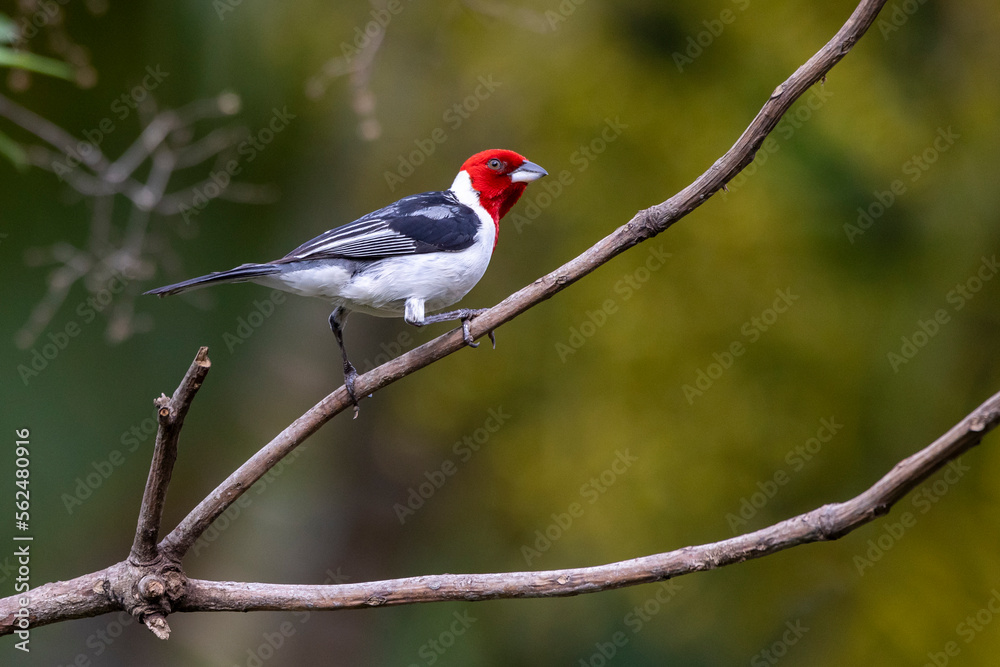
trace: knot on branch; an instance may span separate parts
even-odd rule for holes
[[[653,237],[666,229],[677,217],[677,212],[675,208],[665,203],[638,211],[627,226],[634,238],[636,243]]]
[[[140,622],[147,626],[158,638],[167,639],[171,632],[165,618],[173,612],[177,603],[186,591],[188,580],[179,563],[164,557],[158,557],[153,563],[139,564],[126,560],[115,566],[109,574],[107,585],[108,596]]]
[[[173,421],[173,414],[171,410],[171,403],[172,399],[164,394],[161,394],[161,396],[154,400],[154,404],[157,408],[158,422],[162,425],[167,426]]]

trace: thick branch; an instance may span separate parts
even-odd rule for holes
[[[506,598],[558,597],[597,592],[657,581],[746,561],[807,543],[837,539],[885,513],[920,482],[981,441],[983,435],[1000,425],[1000,397],[997,393],[928,447],[900,462],[873,486],[849,501],[824,506],[758,531],[714,543],[682,548],[673,551],[599,566],[546,571],[485,574],[434,575],[365,583],[319,586],[223,582],[189,579],[186,592],[174,608],[179,611],[235,611],[339,609],[445,601],[477,601]]]
[[[141,505],[136,533],[129,558],[136,566],[152,563],[158,555],[156,543],[158,538],[165,498],[177,454],[177,444],[183,422],[191,403],[209,371],[211,363],[207,355],[208,347],[201,347],[184,377],[171,397],[162,396],[156,400],[159,426],[154,448],[150,469]]]
[[[79,618],[90,617],[112,612],[120,609],[108,593],[105,583],[112,567],[65,581],[58,581],[45,584],[32,589],[26,594],[16,594],[0,600],[0,635],[8,635],[19,629],[15,615],[20,608],[19,598],[27,597],[31,600],[28,609],[30,614],[29,621],[31,628],[52,623]]]
[[[833,39],[775,90],[747,129],[728,152],[689,186],[663,203],[637,213],[630,221],[574,259],[517,292],[472,321],[471,330],[474,337],[479,338],[565,288],[631,247],[661,232],[699,206],[750,163],[760,145],[795,101],[811,86],[825,77],[827,72],[843,57],[873,23],[885,0],[864,0]],[[215,519],[244,492],[298,445],[351,403],[345,388],[341,387],[329,395],[289,426],[211,492],[163,541],[161,547],[178,561]],[[458,328],[406,353],[359,377],[355,384],[357,396],[366,396],[464,347],[462,333]]]

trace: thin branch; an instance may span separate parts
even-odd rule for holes
[[[538,33],[545,33],[553,30],[543,13],[530,9],[509,4],[496,2],[488,2],[484,0],[463,0],[463,4],[471,11],[484,16],[504,21],[519,28]]]
[[[0,116],[5,117],[46,142],[66,155],[73,154],[76,147],[80,141],[55,124],[14,102],[0,93]],[[105,157],[98,147],[88,142],[92,150],[85,151],[80,157],[83,163],[100,173],[107,169],[108,163]]]
[[[201,347],[184,377],[171,397],[162,396],[156,400],[159,426],[154,448],[151,465],[141,505],[136,533],[130,555],[130,560],[137,565],[151,564],[156,559],[158,552],[156,547],[166,494],[177,455],[177,444],[183,422],[191,403],[209,371],[211,363],[207,355],[208,347]]]
[[[17,333],[17,344],[24,349],[31,346],[65,301],[70,286],[82,277],[92,295],[105,288],[107,280],[125,280],[129,286],[118,295],[107,321],[106,336],[109,341],[121,342],[143,326],[133,303],[139,292],[131,281],[152,273],[157,261],[157,244],[149,242],[153,214],[175,214],[183,211],[182,205],[190,202],[197,190],[166,193],[175,172],[203,163],[237,142],[236,132],[215,131],[196,141],[194,125],[204,119],[236,114],[242,104],[235,93],[222,93],[212,98],[193,101],[176,110],[159,112],[151,97],[138,106],[138,115],[145,128],[118,159],[112,163],[91,141],[78,141],[68,132],[0,94],[0,117],[6,117],[60,151],[38,144],[26,147],[27,163],[58,175],[61,181],[81,195],[96,199],[87,246],[89,252],[74,249],[64,268],[51,274],[46,295],[32,313],[30,321]],[[274,201],[274,189],[231,181],[218,196],[244,204]],[[115,196],[120,194],[132,203],[125,229],[111,241]],[[148,160],[152,163],[144,183],[139,183],[134,174]],[[99,272],[104,265],[113,271]]]
[[[108,182],[117,183],[124,181],[161,145],[172,132],[187,127],[200,120],[210,118],[235,114],[240,108],[239,98],[228,92],[213,98],[197,100],[179,109],[161,112],[156,115],[129,147],[108,169],[105,178]]]
[[[255,184],[232,181],[224,188],[218,188],[217,192],[213,192],[206,187],[216,182],[209,177],[192,186],[164,196],[156,207],[155,211],[163,215],[171,215],[181,212],[185,207],[190,208],[194,207],[195,196],[200,196],[209,201],[216,199],[240,203],[259,204],[267,204],[275,202],[278,198],[278,190],[275,186],[266,184]]]
[[[802,544],[838,539],[889,511],[892,506],[932,474],[980,442],[984,435],[1000,425],[1000,396],[998,392],[928,447],[901,461],[874,485],[849,501],[824,506],[757,531],[718,542],[598,566],[547,571],[482,574],[444,574],[374,582],[320,586],[224,582],[189,579],[186,592],[176,606],[177,611],[238,611],[343,609],[447,601],[479,601],[495,599],[558,597],[597,592],[668,579],[767,556]]]
[[[510,296],[472,321],[471,330],[474,337],[479,338],[559,292],[626,250],[663,231],[706,201],[752,161],[760,145],[796,100],[841,60],[872,24],[886,0],[864,0],[832,39],[773,92],[759,113],[729,151],[689,186],[666,201],[636,214],[630,221],[577,257]],[[178,561],[215,519],[280,460],[351,403],[345,388],[341,387],[329,395],[295,421],[233,473],[193,509],[159,545]],[[404,354],[357,378],[355,394],[364,397],[464,347],[461,329],[456,329]]]
[[[176,149],[177,169],[182,169],[199,164],[235,145],[241,140],[247,136],[248,132],[244,127],[221,127],[211,131],[203,137],[186,146]]]
[[[358,130],[362,139],[370,141],[378,138],[381,134],[381,127],[375,114],[376,104],[374,92],[371,90],[370,81],[374,68],[374,59],[383,43],[387,27],[384,26],[373,35],[369,35],[368,42],[354,53],[335,57],[325,63],[320,74],[310,78],[306,85],[306,95],[312,99],[319,99],[325,92],[329,81],[347,75],[351,93],[351,107],[359,119]],[[384,10],[386,3],[382,0],[371,0],[372,6],[378,10]]]

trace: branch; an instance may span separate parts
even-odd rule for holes
[[[207,355],[208,347],[201,347],[184,377],[171,398],[161,395],[155,402],[158,407],[158,418],[159,426],[154,448],[150,470],[142,500],[136,532],[129,559],[136,565],[151,564],[157,557],[156,545],[166,495],[177,453],[177,444],[183,422],[191,403],[209,371],[211,363]]]
[[[445,601],[481,601],[495,599],[559,597],[598,592],[667,579],[760,558],[798,545],[838,539],[889,511],[892,506],[932,474],[980,442],[983,436],[1000,424],[1000,396],[998,392],[932,444],[897,464],[873,486],[849,501],[824,506],[757,531],[718,542],[598,566],[547,571],[482,574],[443,574],[364,583],[319,586],[223,582],[188,579],[187,592],[175,607],[180,611],[236,611],[345,609]]]
[[[239,136],[233,128],[213,131],[195,141],[194,125],[203,120],[237,114],[241,99],[233,93],[222,93],[212,98],[193,101],[175,110],[157,112],[153,103],[140,105],[138,115],[145,128],[113,163],[93,142],[75,139],[70,133],[0,94],[0,118],[7,118],[58,150],[34,143],[25,149],[27,163],[56,174],[65,184],[83,196],[95,198],[87,250],[73,248],[65,261],[52,257],[67,266],[51,273],[46,294],[34,309],[27,324],[16,334],[17,345],[24,349],[31,346],[62,305],[72,284],[82,277],[91,294],[103,289],[111,279],[131,281],[150,272],[160,259],[163,242],[150,234],[152,214],[169,215],[184,213],[195,195],[211,181],[207,179],[192,188],[168,194],[167,188],[175,173],[200,164],[236,145]],[[134,301],[139,291],[130,285],[119,297],[108,317],[105,336],[114,343],[126,339],[136,330]],[[215,196],[240,203],[264,203],[275,200],[275,189],[232,181]],[[132,202],[128,220],[122,233],[111,234],[116,194]],[[136,173],[147,161],[151,163],[144,183],[137,181]]]
[[[666,201],[636,214],[630,221],[577,257],[510,296],[472,321],[471,330],[474,338],[479,338],[559,292],[631,247],[660,233],[702,204],[751,162],[761,144],[796,100],[841,60],[872,24],[886,0],[863,0],[845,24],[829,42],[776,89],[738,140],[721,158],[689,186]],[[345,388],[341,387],[329,395],[295,421],[233,473],[192,510],[159,546],[179,561],[201,534],[244,492],[298,445],[351,403]],[[356,396],[364,397],[464,347],[461,329],[456,329],[406,353],[357,378],[355,385]]]
[[[120,183],[132,174],[166,139],[171,133],[194,124],[199,120],[234,114],[239,111],[240,105],[239,98],[231,93],[224,93],[214,98],[197,100],[177,110],[165,111],[156,115],[129,147],[117,160],[108,167],[105,179],[111,183]]]
[[[827,505],[760,530],[727,540],[599,566],[548,571],[461,575],[437,575],[343,585],[294,585],[208,581],[188,579],[178,583],[167,578],[166,586],[181,591],[172,606],[173,612],[343,609],[447,601],[478,601],[507,598],[558,597],[598,592],[662,580],[763,557],[802,544],[837,539],[888,512],[891,507],[926,478],[980,442],[984,435],[1000,425],[1000,392],[989,399],[932,444],[897,464],[872,487],[847,502]],[[32,628],[65,620],[98,615],[121,608],[121,594],[124,562],[66,582],[48,583],[30,591],[30,624]],[[16,595],[0,600],[0,635],[14,633],[19,602]],[[134,576],[139,595],[152,595]],[[152,592],[156,597],[166,595],[162,589]]]
[[[29,110],[15,103],[5,96],[0,94],[0,115],[9,119],[24,129],[45,141],[64,154],[73,154],[80,141],[64,130],[53,123]],[[100,173],[107,169],[108,163],[105,157],[98,147],[92,145],[93,150],[80,155],[82,162],[96,171]]]
[[[329,60],[324,64],[320,74],[309,79],[306,86],[306,95],[313,100],[320,98],[325,92],[328,82],[336,78],[348,75],[352,101],[351,106],[358,118],[358,132],[362,139],[369,141],[377,139],[381,134],[381,127],[375,114],[376,104],[374,92],[371,90],[370,81],[374,68],[374,59],[382,45],[387,27],[384,26],[373,35],[369,35],[369,41],[353,54],[346,54]],[[371,0],[372,6],[377,10],[384,10],[387,3],[383,0]]]

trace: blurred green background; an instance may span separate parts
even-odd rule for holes
[[[434,573],[543,569],[604,563],[722,539],[855,495],[999,390],[1000,130],[1000,17],[993,2],[925,3],[894,1],[848,57],[796,105],[744,175],[667,233],[630,251],[498,331],[498,348],[461,351],[365,400],[359,420],[338,416],[259,484],[193,548],[184,565],[193,577],[276,582],[362,581]],[[185,277],[279,257],[310,237],[413,192],[447,188],[464,158],[488,146],[519,150],[554,176],[533,185],[505,223],[491,269],[462,305],[490,306],[688,184],[732,145],[773,89],[840,29],[855,3],[765,2],[403,2],[379,11],[369,3],[195,1],[0,3],[13,21],[42,24],[24,48],[73,65],[72,82],[2,68],[2,95],[81,138],[112,122],[98,143],[110,160],[122,155],[154,112],[220,96],[229,116],[199,120],[167,145],[234,132],[233,147],[173,175],[166,192],[186,192],[236,159],[240,172],[220,196],[185,214],[142,216],[126,197],[87,197],[43,169],[0,159],[0,247],[3,452],[0,593],[12,594],[13,430],[31,431],[32,583],[65,579],[106,566],[126,556],[148,467],[153,397],[172,392],[200,345],[209,345],[213,368],[185,424],[164,521],[168,529],[260,446],[342,382],[324,303],[291,297],[275,305],[264,287],[238,284],[160,301],[136,293]],[[996,664],[1000,626],[987,604],[1000,598],[1000,452],[993,434],[948,473],[935,475],[885,517],[842,539],[659,585],[565,599],[438,604],[342,613],[176,614],[167,643],[115,614],[34,630],[28,656],[2,641],[3,664],[183,665],[693,665]],[[359,369],[446,331],[356,315],[346,330]],[[59,305],[38,312],[64,263],[84,268]],[[22,147],[42,142],[1,116],[0,132]],[[261,150],[238,149],[246,136],[271,139]],[[273,136],[262,134],[278,111],[287,122]],[[579,509],[568,528],[555,523],[576,502]],[[136,276],[115,283],[109,265]]]

